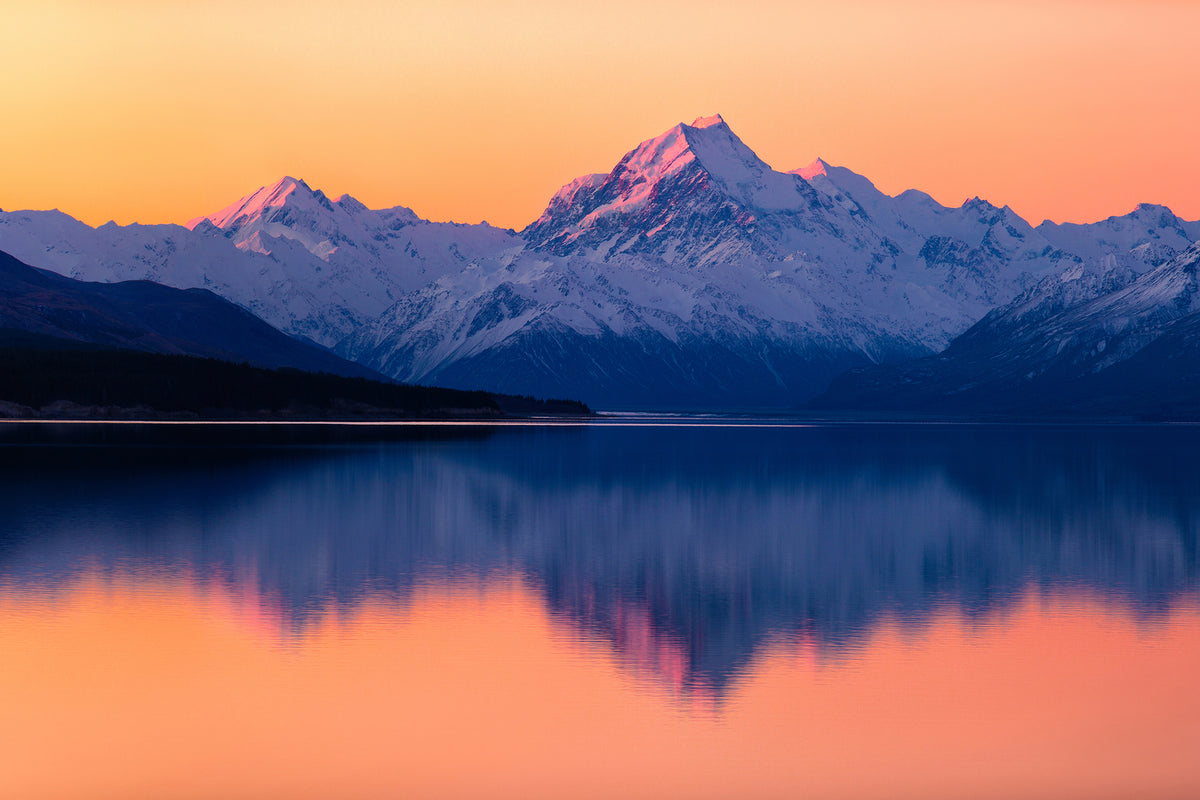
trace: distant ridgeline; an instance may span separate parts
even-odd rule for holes
[[[1200,251],[1199,243],[1142,275],[1114,270],[1104,274],[1089,274],[1079,269],[1042,281],[1010,303],[991,312],[939,354],[901,364],[860,368],[839,377],[811,407],[840,411],[1041,417],[1128,417],[1150,420],[1200,420],[1200,292],[1197,285]]]

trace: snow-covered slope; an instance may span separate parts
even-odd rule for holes
[[[976,198],[952,209],[915,190],[891,198],[850,170],[820,161],[789,174],[772,169],[739,139],[719,115],[676,126],[632,149],[609,173],[583,176],[564,186],[521,235],[483,225],[425,222],[405,207],[373,211],[347,195],[334,200],[289,177],[184,226],[87,227],[57,212],[0,213],[0,246],[27,260],[91,281],[147,277],[173,286],[210,288],[285,330],[337,348],[341,354],[403,380],[523,393],[578,397],[598,406],[789,406],[817,393],[842,369],[936,353],[992,309],[1053,278],[1074,272],[1096,291],[1164,264],[1200,235],[1200,223],[1183,222],[1165,209],[1149,207],[1090,226],[1030,225],[1011,210]]]
[[[387,305],[387,297],[373,303],[363,302],[361,288],[334,274],[321,275],[322,263],[298,245],[284,241],[269,255],[240,250],[218,229],[210,225],[193,231],[176,225],[120,226],[109,224],[93,229],[57,212],[23,211],[0,215],[0,246],[26,262],[37,263],[72,278],[90,281],[152,280],[176,288],[207,288],[245,307],[277,328],[329,345]]]
[[[570,183],[553,198],[545,214],[524,232],[525,252],[465,275],[449,276],[403,300],[362,333],[344,342],[339,351],[403,378],[470,386],[474,381],[543,393],[579,393],[602,405],[786,405],[849,365],[913,356],[945,342],[944,328],[965,325],[981,309],[964,310],[945,297],[923,304],[929,312],[911,324],[911,303],[904,286],[879,291],[890,279],[858,281],[858,276],[879,270],[887,246],[876,233],[828,210],[805,180],[769,169],[716,117],[677,127],[629,152],[608,176],[588,176]]]
[[[280,329],[332,346],[382,313],[401,296],[445,274],[462,271],[476,259],[522,246],[519,237],[491,226],[425,222],[405,207],[372,212],[347,195],[333,202],[301,181],[286,177],[215,214],[191,221],[188,228],[172,225],[106,225],[93,229],[57,211],[27,211],[0,213],[0,247],[19,258],[78,279],[97,281],[145,279],[180,288],[204,287],[244,306]]]
[[[378,374],[358,364],[348,362],[323,349],[283,334],[257,317],[210,292],[200,289],[181,290],[146,281],[99,283],[74,280],[53,272],[34,268],[0,251],[0,334],[6,342],[35,349],[58,348],[65,341],[90,344],[106,348],[206,357],[272,368],[284,367],[349,376],[379,378]]]
[[[971,248],[984,248],[1007,260],[1030,260],[1043,253],[1050,244],[1046,239],[1033,233],[1033,229],[1008,207],[999,208],[977,197],[956,208],[942,206],[926,193],[911,189],[893,198],[880,191],[866,178],[846,168],[833,166],[819,158],[809,166],[792,172],[806,178],[815,189],[855,216],[867,220],[908,252],[919,252],[930,237],[956,240]]]
[[[1105,273],[1089,273],[1077,268],[1044,281],[1005,306],[990,313],[938,355],[895,367],[867,369],[840,377],[818,402],[823,407],[908,411],[1101,413],[1195,418],[1200,412],[1200,245],[1199,241],[1171,260],[1139,276],[1121,267]]]
[[[371,210],[348,194],[331,201],[319,190],[312,190],[304,181],[286,177],[272,186],[263,188],[220,211],[188,223],[193,230],[201,230],[207,223],[219,229],[241,250],[269,255],[277,248],[295,243],[339,273],[366,271],[356,276],[363,288],[380,288],[390,295],[412,291],[446,274],[459,272],[474,259],[491,256],[520,246],[520,240],[508,231],[487,226],[427,222],[405,207]]]
[[[631,150],[609,173],[583,176],[560,189],[540,218],[524,230],[525,252],[437,282],[409,295],[338,350],[399,378],[547,393],[577,393],[597,405],[780,405],[813,395],[840,369],[936,352],[985,313],[1043,279],[1068,269],[1101,270],[1104,243],[1074,250],[1056,244],[1011,211],[975,198],[959,208],[945,208],[918,191],[889,198],[860,175],[822,162],[792,173],[777,172],[762,162],[718,116],[679,125]],[[1143,244],[1150,233],[1115,246]]]
[[[338,351],[404,380],[459,386],[487,385],[514,392],[587,398],[606,407],[722,407],[782,405],[813,383],[822,384],[848,366],[921,353],[908,342],[894,340],[873,320],[839,327],[842,310],[826,307],[818,291],[810,293],[768,272],[744,269],[742,264],[715,264],[704,282],[696,283],[673,271],[650,267],[635,257],[620,256],[604,261],[527,254],[502,268],[444,279],[410,296],[340,347]],[[809,275],[810,285],[819,286],[820,277]]]
[[[1163,205],[1141,204],[1134,211],[1122,216],[1114,216],[1096,223],[1084,224],[1043,222],[1036,230],[1059,247],[1077,254],[1089,262],[1103,265],[1104,269],[1129,268],[1139,273],[1167,262],[1186,249],[1193,242],[1200,239],[1200,221],[1190,222],[1181,219]]]
[[[804,180],[772,170],[736,137],[720,116],[698,119],[691,125],[681,124],[630,151],[607,176],[587,176],[567,185],[553,198],[545,213],[524,231],[526,239],[536,250],[562,255],[585,252],[599,258],[626,252],[657,256],[694,266],[725,260],[766,246],[770,250],[773,236],[782,231],[774,215],[782,215],[791,227],[822,224],[820,219],[804,212],[818,202],[817,194]]]

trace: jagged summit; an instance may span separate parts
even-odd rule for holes
[[[697,128],[707,128],[727,124],[720,114],[716,114],[709,116],[699,117],[694,120],[690,127]]]
[[[201,221],[206,220],[218,227],[224,229],[236,224],[242,220],[262,215],[270,209],[282,207],[288,203],[288,199],[298,192],[303,195],[314,196],[315,194],[303,180],[285,176],[274,184],[262,187],[215,213],[196,218],[187,223],[187,227],[194,229]]]
[[[1142,203],[1127,214],[1111,216],[1095,223],[1058,223],[1048,220],[1038,225],[1037,230],[1059,247],[1087,253],[1091,259],[1100,259],[1109,253],[1126,252],[1149,246],[1149,250],[1144,249],[1139,253],[1148,259],[1151,265],[1162,263],[1188,247],[1190,243],[1200,238],[1200,221],[1184,221],[1164,205]]]
[[[332,201],[320,189],[314,190],[302,179],[285,176],[273,184],[262,187],[217,212],[190,220],[185,227],[195,229],[205,221],[223,230],[241,229],[258,222],[287,221],[288,216],[323,215],[338,215],[339,211],[348,214],[355,214],[368,210],[364,204],[347,193]]]
[[[334,200],[335,204],[350,213],[356,213],[369,210],[367,206],[349,194],[344,194]]]
[[[827,176],[832,166],[820,158],[818,158],[810,164],[804,167],[791,171],[791,174],[798,175],[806,180],[810,180],[819,176]]]
[[[967,210],[998,210],[1001,208],[997,206],[977,195],[964,201],[960,208]]]
[[[641,187],[640,191],[627,192],[623,198],[626,204],[635,204],[644,199],[654,184],[694,164],[716,179],[735,183],[771,170],[729,127],[720,115],[697,118],[691,125],[680,123],[657,137],[644,141],[621,160],[610,175],[632,187]]]
[[[255,221],[267,221],[280,215],[281,209],[293,209],[303,212],[334,211],[334,206],[321,190],[313,190],[304,180],[285,175],[270,186],[265,186],[215,213],[192,219],[186,226],[193,229],[205,219],[223,230],[240,228]],[[346,193],[336,201],[343,211],[352,211],[367,208]]]
[[[336,249],[339,229],[354,215],[366,207],[346,194],[335,205],[321,190],[314,190],[302,179],[285,176],[274,184],[263,187],[216,213],[190,221],[187,227],[197,231],[205,220],[232,238],[240,249],[267,255],[272,253],[279,239],[293,240],[322,260],[327,260]]]
[[[662,241],[677,232],[692,236],[703,227],[717,237],[722,231],[698,224],[701,219],[720,219],[736,227],[749,225],[761,215],[779,211],[794,212],[813,204],[815,196],[811,188],[796,176],[778,172],[766,164],[736,135],[719,114],[696,119],[692,125],[681,123],[630,150],[608,174],[587,175],[570,182],[556,193],[539,219],[524,230],[527,241],[561,254],[585,247],[605,246],[608,253],[644,249],[652,238]]]

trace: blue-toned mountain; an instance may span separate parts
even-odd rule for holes
[[[378,373],[278,331],[249,312],[204,289],[179,290],[147,281],[96,283],[78,281],[25,264],[0,251],[0,339],[8,344],[35,343],[50,340],[156,353],[198,356],[271,368],[286,367],[346,376],[381,378]]]
[[[674,127],[634,148],[608,173],[581,177],[559,190],[543,214],[520,234],[487,226],[426,222],[404,207],[374,211],[345,196],[333,200],[299,180],[287,177],[185,227],[173,226],[88,227],[56,212],[0,212],[0,249],[72,276],[96,280],[151,279],[178,287],[208,287],[283,329],[336,349],[343,356],[403,381],[547,396],[581,397],[596,407],[744,408],[793,406],[820,393],[843,370],[937,354],[984,315],[1047,279],[1078,270],[1089,279],[1114,271],[1136,276],[1167,262],[1200,236],[1200,224],[1180,220],[1166,208],[1147,206],[1093,225],[1031,225],[1010,209],[978,199],[946,208],[919,191],[888,197],[859,174],[819,161],[790,173],[773,170],[739,139],[720,116]]]
[[[1047,275],[1084,263],[1084,258],[1055,246],[1012,212],[977,200],[951,210],[916,192],[890,199],[858,175],[823,164],[793,173],[776,172],[757,157],[719,116],[679,125],[630,151],[610,173],[582,177],[559,190],[542,216],[524,231],[525,249],[494,264],[483,262],[471,274],[445,278],[402,299],[374,323],[339,346],[339,352],[392,375],[459,386],[486,385],[508,391],[575,392],[601,406],[745,407],[790,405],[818,393],[837,373],[854,366],[899,361],[936,352],[986,312]]]
[[[823,408],[934,413],[1081,414],[1195,419],[1200,413],[1200,303],[1197,270],[1200,265],[1200,242],[1174,258],[1139,276],[1128,269],[1115,268],[1103,273],[1087,273],[1081,267],[1043,281],[1007,305],[992,312],[958,338],[943,353],[902,365],[857,370],[837,379],[816,404]]]

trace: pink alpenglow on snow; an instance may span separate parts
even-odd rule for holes
[[[185,227],[193,230],[198,224],[206,219],[219,228],[225,228],[241,219],[258,216],[268,209],[283,207],[289,196],[301,186],[308,190],[307,184],[288,175],[273,185],[262,187],[250,195],[244,197],[214,214],[206,215],[190,220]]]
[[[791,174],[798,175],[806,180],[810,180],[815,177],[827,175],[829,166],[826,162],[819,158],[807,166],[791,171]]]
[[[710,116],[696,118],[693,122],[690,127],[697,128],[706,128],[726,124],[723,118],[720,114],[715,114]]]
[[[609,175],[588,175],[567,184],[555,195],[539,222],[572,206],[578,197],[607,185],[617,194],[577,223],[581,227],[587,227],[602,215],[635,213],[650,201],[663,181],[694,165],[702,169],[709,179],[723,186],[749,206],[772,209],[794,209],[804,204],[795,177],[774,171],[735,135],[720,114],[697,118],[691,125],[681,123],[660,135],[645,141],[628,153]]]

